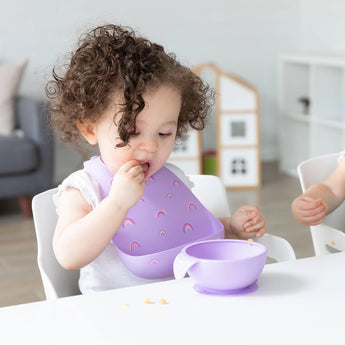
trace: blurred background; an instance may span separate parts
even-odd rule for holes
[[[268,215],[268,231],[277,233],[289,239],[294,246],[298,257],[313,255],[308,229],[296,223],[290,214],[290,202],[300,191],[298,180],[279,171],[281,156],[279,135],[280,131],[279,108],[279,56],[286,54],[315,54],[340,55],[345,52],[345,0],[203,0],[176,1],[153,0],[139,1],[97,0],[71,0],[64,2],[44,0],[0,0],[2,5],[0,13],[0,63],[28,59],[18,90],[18,95],[45,102],[44,86],[50,78],[54,65],[64,63],[67,53],[74,50],[80,34],[97,25],[111,23],[131,26],[141,34],[162,45],[170,52],[174,52],[181,62],[192,68],[201,64],[210,63],[223,71],[240,77],[256,89],[259,96],[260,152],[262,167],[262,186],[252,191],[238,190],[228,194],[232,208],[248,202],[258,204]],[[0,199],[0,306],[44,299],[35,260],[36,251],[32,219],[23,217],[12,199]],[[59,183],[66,175],[80,167],[83,157],[76,149],[56,140],[54,147],[54,184]]]

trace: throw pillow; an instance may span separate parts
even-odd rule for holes
[[[4,62],[0,63],[0,135],[10,135],[13,133],[15,124],[15,99],[20,83],[24,70],[27,64],[27,60],[24,60],[16,62]]]

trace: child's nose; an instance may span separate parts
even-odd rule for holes
[[[153,153],[157,152],[158,148],[158,144],[156,140],[153,138],[147,138],[143,141],[142,142],[140,146],[140,149],[144,150],[148,152]]]

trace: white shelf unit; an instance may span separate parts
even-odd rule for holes
[[[345,55],[282,55],[279,60],[279,97],[280,119],[280,170],[292,176],[297,176],[297,165],[302,161],[314,156],[345,150]]]

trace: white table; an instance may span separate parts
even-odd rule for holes
[[[90,344],[94,345],[121,344],[222,344],[332,344],[345,344],[345,252],[319,257],[315,257],[289,262],[266,265],[258,281],[258,289],[250,294],[238,296],[210,296],[197,293],[190,278],[186,278],[181,281],[170,281],[88,295],[0,308],[0,338],[2,344]],[[148,305],[143,303],[148,296],[155,303]],[[169,304],[163,305],[159,304],[160,297],[166,299]]]

